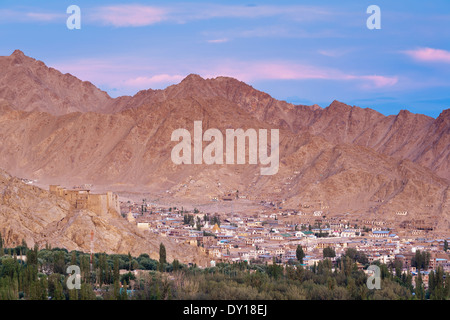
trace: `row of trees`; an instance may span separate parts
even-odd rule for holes
[[[356,264],[366,262],[367,257],[363,253],[349,248],[344,255],[332,262],[335,252],[331,248],[324,251],[325,259],[309,267],[302,265],[305,254],[301,245],[297,247],[297,263],[285,266],[276,263],[276,258],[270,263],[219,263],[214,267],[201,269],[196,266],[187,266],[176,260],[169,264],[165,246],[161,243],[159,249],[159,261],[151,259],[146,253],[134,258],[130,254],[124,255],[97,253],[91,259],[90,255],[76,251],[69,252],[61,248],[30,249],[25,246],[0,250],[4,254],[0,259],[0,299],[50,299],[55,300],[104,299],[295,299],[349,299],[353,300],[380,299],[450,299],[450,275],[440,268],[429,273],[429,286],[426,291],[421,272],[416,279],[416,287],[413,286],[413,278],[411,274],[402,272],[402,264],[399,259],[388,265],[374,261],[380,268],[381,290],[369,290],[367,286],[367,275]],[[81,289],[68,289],[67,282],[69,276],[66,272],[68,265],[80,265]],[[418,264],[426,265],[426,254],[419,252],[415,258]],[[26,254],[26,262],[18,258],[17,251]],[[130,271],[138,269],[148,271],[136,275]]]

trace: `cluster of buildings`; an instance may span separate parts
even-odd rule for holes
[[[435,269],[441,265],[445,271],[450,272],[450,251],[444,252],[444,242],[450,239],[436,239],[421,237],[411,237],[399,236],[393,229],[388,229],[385,223],[365,222],[368,224],[359,227],[345,219],[339,218],[319,219],[315,216],[292,210],[272,212],[263,212],[249,216],[234,214],[220,216],[220,223],[210,223],[214,214],[188,212],[175,208],[166,209],[153,207],[145,212],[139,207],[130,208],[126,215],[128,221],[137,225],[138,229],[172,238],[177,242],[199,247],[202,252],[210,257],[212,263],[223,262],[236,262],[243,261],[273,264],[274,258],[277,263],[286,264],[297,261],[296,252],[297,246],[301,245],[306,255],[303,260],[304,266],[311,266],[323,259],[323,249],[331,247],[337,255],[332,260],[339,258],[350,247],[366,254],[369,264],[376,260],[389,265],[395,260],[401,260],[403,264],[403,271],[417,275],[415,268],[411,266],[411,260],[417,250],[431,252],[430,269]],[[186,224],[185,215],[192,215],[194,223]],[[426,269],[423,275],[425,285],[428,273]]]

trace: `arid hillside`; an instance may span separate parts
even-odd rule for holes
[[[63,74],[55,69],[47,67],[42,61],[36,60],[26,56],[21,50],[16,50],[10,56],[0,57],[0,97],[9,102],[11,106],[15,109],[27,111],[42,111],[57,115],[66,114],[72,112],[85,112],[90,111],[103,112],[103,108],[112,100],[107,93],[100,90],[89,82],[84,82],[69,74]]]
[[[309,132],[315,135],[320,135],[332,142],[357,144],[400,159],[407,159],[425,166],[445,178],[450,179],[450,111],[445,109],[437,119],[418,114],[413,114],[404,109],[397,115],[385,116],[369,108],[364,109],[335,101],[327,107],[296,105],[274,99],[267,94],[233,78],[219,77],[212,79],[204,79],[197,75],[190,75],[177,85],[173,85],[163,90],[142,90],[132,97],[126,96],[113,99],[90,83],[48,67],[42,62],[26,56],[22,51],[16,50],[9,56],[0,57],[0,99],[6,100],[12,109],[27,111],[41,111],[56,115],[60,115],[77,112],[115,113],[126,109],[130,109],[176,99],[186,99],[192,97],[207,99],[222,98],[250,114],[259,121],[282,128],[286,128],[295,133]]]
[[[204,265],[206,260],[195,247],[175,243],[169,239],[152,234],[143,234],[136,226],[129,223],[116,212],[110,212],[102,214],[96,213],[86,210],[73,210],[67,201],[35,186],[31,186],[24,183],[19,179],[11,176],[4,171],[0,171],[0,230],[6,246],[15,246],[20,245],[23,238],[30,247],[37,243],[41,248],[48,244],[54,247],[63,247],[69,250],[77,250],[89,252],[91,247],[91,231],[94,231],[94,251],[98,252],[131,254],[137,256],[142,253],[146,253],[155,259],[159,259],[159,246],[162,241],[166,247],[168,260],[171,261],[175,258],[186,263],[193,262]]]
[[[13,85],[1,80],[0,100],[0,166],[15,176],[37,180],[41,184],[62,184],[66,186],[85,183],[118,191],[142,192],[195,201],[210,201],[211,197],[238,190],[253,200],[269,200],[284,201],[286,207],[297,209],[304,204],[318,201],[325,203],[329,214],[351,213],[400,222],[396,211],[408,211],[408,219],[424,219],[438,229],[449,230],[449,196],[450,113],[448,108],[436,119],[402,110],[398,115],[385,116],[373,110],[354,107],[335,101],[327,107],[295,105],[280,101],[235,79],[224,77],[204,79],[197,75],[190,75],[178,84],[162,90],[144,90],[131,97],[109,98],[94,87],[89,94],[82,82],[75,78],[73,87],[49,78],[66,76],[16,51],[9,57],[0,57],[0,64],[14,64],[0,71],[0,79],[8,79],[15,74],[18,80]],[[179,128],[187,129],[193,137],[194,121],[202,121],[202,132],[214,127],[225,133],[226,129],[279,129],[280,143],[279,147],[280,165],[277,174],[268,177],[260,174],[261,164],[238,164],[208,165],[204,164],[176,165],[171,161],[171,150],[178,143],[170,141],[172,132]],[[37,97],[39,107],[30,107],[31,102],[9,96],[8,92],[42,92],[43,85],[58,97],[49,102],[45,96]],[[66,97],[70,106],[80,106],[72,110],[64,109],[62,102]],[[33,77],[36,81],[30,82],[30,74],[37,74],[33,68],[45,75]],[[78,105],[81,96],[86,101]],[[25,90],[21,83],[31,86]]]

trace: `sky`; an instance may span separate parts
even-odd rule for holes
[[[91,82],[111,96],[132,95],[143,89],[161,89],[180,82],[185,76],[194,73],[206,78],[229,76],[245,82],[277,99],[299,104],[317,104],[324,108],[334,100],[374,109],[386,115],[396,114],[403,109],[436,117],[445,109],[450,108],[450,0],[417,1],[348,0],[334,1],[255,1],[152,1],[60,0],[46,1],[24,0],[0,0],[0,56],[9,55],[16,49],[61,71]],[[71,4],[80,7],[80,29],[69,29],[67,25],[73,11],[66,12]],[[373,11],[366,12],[370,5],[376,5],[380,10],[380,29],[368,29],[367,20],[372,21]]]

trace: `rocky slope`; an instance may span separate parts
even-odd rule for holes
[[[331,142],[338,143],[356,144],[371,148],[378,152],[400,159],[408,159],[429,168],[442,177],[450,180],[450,113],[449,109],[443,111],[437,119],[403,110],[397,115],[385,116],[369,108],[352,107],[337,101],[322,109],[318,106],[293,105],[283,101],[278,101],[267,94],[233,78],[219,77],[212,79],[204,79],[197,75],[190,75],[178,84],[170,86],[163,90],[142,90],[132,97],[126,96],[113,99],[90,83],[81,81],[69,74],[63,74],[53,68],[49,68],[42,62],[26,56],[17,49],[10,56],[0,57],[0,99],[4,99],[12,109],[27,111],[41,111],[56,115],[62,115],[74,112],[116,113],[128,109],[138,108],[144,105],[151,105],[175,99],[181,100],[196,97],[203,99],[224,99],[241,109],[260,121],[281,128],[288,129],[294,133],[309,133],[322,136]]]
[[[254,199],[286,200],[287,207],[298,208],[300,204],[320,200],[329,204],[331,212],[361,212],[377,214],[386,218],[396,218],[395,211],[410,211],[409,219],[424,216],[430,218],[448,216],[448,210],[443,205],[448,182],[428,169],[408,160],[399,160],[359,145],[331,142],[321,136],[308,133],[294,133],[287,129],[280,129],[280,168],[278,174],[271,176],[261,176],[260,165],[176,165],[170,160],[171,149],[177,143],[171,141],[171,133],[178,128],[186,128],[193,134],[193,124],[195,120],[203,120],[203,131],[209,128],[216,128],[223,132],[228,128],[269,128],[273,127],[254,119],[250,114],[221,98],[207,99],[187,98],[171,100],[126,110],[115,114],[75,113],[56,117],[45,113],[29,113],[11,110],[5,107],[0,115],[0,151],[3,156],[3,163],[8,164],[13,174],[38,180],[47,184],[63,182],[67,185],[89,183],[118,191],[152,192],[156,194],[168,194],[178,199],[194,199],[198,201],[209,201],[210,197],[232,190],[238,190]]]
[[[250,114],[258,120],[278,127],[288,129],[294,133],[309,133],[322,136],[330,142],[339,143],[355,144],[371,148],[378,152],[400,159],[408,159],[427,167],[446,179],[450,179],[450,109],[444,110],[437,119],[403,110],[397,115],[385,116],[369,108],[364,109],[335,101],[323,109],[316,105],[311,106],[295,105],[274,99],[267,94],[259,91],[244,83],[228,77],[220,77],[213,79],[204,79],[197,75],[190,75],[179,84],[171,86],[163,90],[142,90],[133,97],[124,97],[113,102],[113,110],[120,110],[139,107],[144,104],[152,104],[173,99],[184,99],[192,97],[200,97],[204,99],[223,98]]]
[[[101,91],[91,83],[82,81],[69,74],[63,74],[53,68],[49,68],[42,62],[26,56],[20,50],[16,50],[10,56],[0,57],[0,97],[8,102],[13,109],[28,111],[44,111],[49,113],[58,115],[65,114],[72,112],[85,112],[90,111],[103,112],[106,105],[111,99],[106,92]]]
[[[144,234],[134,226],[114,212],[100,215],[87,210],[72,210],[67,201],[35,186],[24,184],[21,180],[11,176],[4,171],[0,171],[0,230],[7,247],[19,245],[24,238],[28,245],[33,247],[36,242],[41,248],[48,244],[54,247],[63,247],[69,250],[78,250],[86,252],[90,252],[90,233],[94,230],[94,251],[98,252],[132,254],[136,256],[145,252],[155,259],[159,259],[159,246],[161,242],[165,244],[169,262],[176,258],[186,263],[195,262],[201,265],[206,265],[206,258],[201,255],[197,249],[191,246],[174,243],[170,239],[152,234]]]

